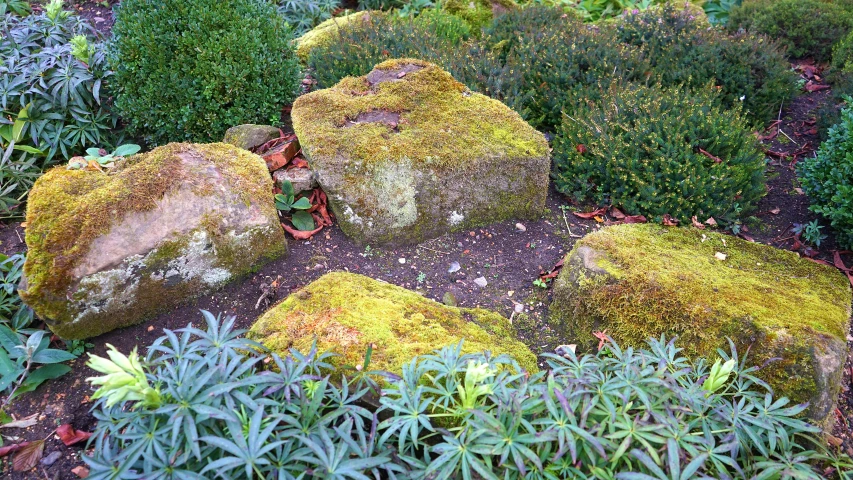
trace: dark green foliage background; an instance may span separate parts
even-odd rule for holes
[[[133,132],[142,135],[153,145],[173,141],[218,142],[228,127],[245,123],[278,123],[282,106],[292,101],[301,79],[299,66],[291,42],[292,32],[273,4],[252,0],[125,0],[117,7],[110,52],[110,63],[115,72],[114,82],[118,89],[116,108]]]

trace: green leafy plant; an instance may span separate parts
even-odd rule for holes
[[[113,82],[117,90],[115,106],[132,132],[144,137],[151,145],[173,141],[219,141],[228,127],[246,123],[277,124],[280,120],[282,107],[292,101],[302,78],[292,42],[292,30],[271,3],[252,0],[124,0],[116,8],[108,59],[115,72]]]
[[[807,244],[819,247],[822,241],[826,239],[827,235],[823,234],[821,231],[823,227],[819,225],[817,219],[810,222],[799,224],[794,224],[793,231],[796,234]]]
[[[853,249],[853,110],[848,105],[842,109],[840,122],[829,129],[827,140],[822,143],[815,156],[801,159],[796,165],[797,175],[803,190],[811,201],[810,210],[826,218],[835,234],[836,240],[842,248]],[[819,230],[816,226],[813,233],[819,238]]]
[[[104,48],[97,41],[97,33],[84,19],[63,10],[61,1],[54,0],[46,5],[43,12],[22,18],[8,15],[0,20],[0,53],[6,60],[0,70],[4,74],[0,78],[0,129],[6,129],[20,121],[22,109],[27,111],[21,138],[15,142],[19,147],[27,146],[33,149],[32,153],[45,156],[42,168],[57,154],[67,159],[80,152],[89,145],[112,143],[115,136],[113,130],[117,125],[117,117],[109,111],[111,73],[106,66]],[[3,134],[4,142],[9,142],[7,136]]]
[[[293,29],[296,36],[302,35],[323,21],[332,17],[334,12],[342,6],[340,0],[281,0],[279,3],[278,11]]]
[[[292,213],[291,220],[297,230],[306,231],[310,231],[315,229],[315,224],[312,215],[307,212],[312,206],[308,198],[304,197],[295,200],[295,192],[291,181],[284,181],[281,185],[282,193],[274,195],[275,205],[279,211],[290,212],[296,210]]]
[[[554,181],[558,190],[579,200],[591,200],[600,204],[621,206],[626,213],[643,215],[657,221],[669,215],[688,225],[692,218],[724,217],[730,214],[736,203],[747,214],[765,193],[764,159],[748,123],[737,110],[722,110],[717,104],[715,88],[687,92],[683,90],[634,86],[626,89],[613,89],[600,104],[578,105],[571,115],[565,115],[554,145]]]
[[[760,35],[744,34],[730,36],[717,29],[708,28],[706,21],[668,4],[660,8],[634,14],[625,14],[616,24],[616,34],[619,40],[642,49],[650,62],[653,75],[663,86],[703,89],[711,82],[720,89],[719,101],[726,108],[741,108],[749,118],[759,125],[770,119],[775,119],[782,104],[791,100],[797,92],[796,82],[797,76],[791,70],[787,60],[770,39]]]
[[[35,181],[42,173],[41,151],[30,146],[16,144],[22,139],[27,120],[27,108],[23,108],[12,124],[0,126],[0,146],[2,155],[0,159],[0,219],[11,219],[21,217],[20,207],[24,204],[26,197]]]
[[[32,310],[22,304],[17,292],[17,286],[20,281],[25,258],[22,254],[10,257],[0,254],[0,395],[5,396],[0,411],[17,397],[34,390],[42,383],[68,373],[72,369],[60,363],[76,358],[76,356],[63,350],[50,348],[50,333],[43,330],[30,328],[33,318]]]
[[[116,161],[123,159],[125,157],[133,155],[137,153],[141,150],[141,146],[134,144],[123,144],[118,147],[112,152],[107,152],[106,150],[98,148],[91,148],[86,151],[87,155],[83,159],[87,161],[93,161],[103,167],[113,167]],[[86,164],[79,162],[69,162],[68,169],[78,169],[86,166]]]
[[[741,4],[743,0],[707,0],[702,5],[704,10],[710,23],[716,25],[724,25],[728,23],[730,13],[733,9]]]
[[[2,0],[0,3],[0,16],[4,16],[8,13],[23,17],[30,15],[31,11],[30,3],[25,0]]]
[[[745,0],[743,4],[731,10],[727,27],[732,33],[741,29],[766,35],[777,40],[786,50],[788,55],[794,58],[810,57],[819,62],[830,61],[833,45],[853,30],[853,8],[834,2],[826,2],[819,0]]]
[[[433,0],[409,0],[403,4],[403,5],[399,12],[400,17],[413,17],[417,16],[428,9],[435,7]]]
[[[85,340],[70,340],[66,342],[66,351],[78,357],[84,353],[88,349],[94,348],[94,344],[91,343]]]
[[[533,281],[533,285],[539,288],[543,289],[547,289],[549,284],[545,281],[539,278],[538,278]]]

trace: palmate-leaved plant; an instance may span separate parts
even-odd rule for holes
[[[259,344],[240,338],[230,317],[223,322],[205,311],[206,331],[190,327],[165,334],[150,347],[144,361],[110,352],[111,360],[95,358],[91,365],[106,376],[99,377],[95,415],[99,422],[92,440],[94,455],[85,458],[93,479],[175,478],[274,479],[550,479],[581,478],[637,480],[707,478],[823,478],[810,464],[819,460],[835,475],[847,478],[848,461],[811,449],[818,429],[796,417],[806,407],[787,405],[787,399],[775,399],[733,348],[709,369],[704,360],[688,362],[671,341],[651,340],[647,350],[623,350],[611,343],[596,355],[548,357],[548,370],[535,374],[524,373],[510,357],[461,353],[461,343],[414,359],[402,369],[402,377],[386,374],[378,409],[368,396],[372,386],[366,365],[349,381],[331,366],[330,354],[293,352],[285,358],[269,356]]]

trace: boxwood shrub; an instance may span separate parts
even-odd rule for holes
[[[849,4],[845,5],[837,2],[816,0],[745,0],[742,4],[731,11],[728,24],[729,31],[735,32],[741,29],[756,33],[764,34],[778,41],[786,50],[788,55],[793,58],[801,58],[810,57],[819,62],[830,61],[833,45],[853,30],[853,9]]]
[[[246,123],[265,123],[278,124],[282,107],[294,99],[301,77],[292,42],[292,31],[272,3],[253,0],[125,0],[117,7],[109,58],[115,73],[114,81],[117,87],[116,108],[133,132],[143,135],[152,145],[184,140],[204,142],[221,139],[226,129],[234,125]]]
[[[777,115],[781,104],[790,100],[797,93],[796,76],[791,70],[788,61],[769,38],[759,35],[745,33],[728,36],[724,32],[710,27],[705,19],[696,17],[687,11],[674,8],[670,3],[661,8],[623,16],[617,24],[616,33],[620,41],[642,48],[652,67],[655,79],[665,86],[683,85],[692,88],[702,88],[711,81],[722,90],[719,99],[724,107],[729,108],[742,105],[749,118],[761,124]]]
[[[714,87],[690,91],[675,88],[663,89],[653,87],[633,86],[629,88],[612,89],[602,102],[576,106],[571,115],[565,115],[555,141],[553,177],[557,190],[578,199],[619,206],[631,214],[641,214],[658,221],[667,214],[683,222],[689,222],[691,217],[724,219],[735,217],[752,209],[765,193],[764,157],[746,119],[738,111],[721,109]]]
[[[836,240],[842,248],[853,249],[853,109],[848,106],[842,109],[839,123],[829,129],[828,138],[820,147],[815,157],[804,158],[797,163],[797,173],[803,189],[811,201],[810,210],[822,215],[828,220],[836,235]]]

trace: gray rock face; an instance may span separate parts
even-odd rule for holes
[[[381,244],[406,244],[417,243],[446,233],[514,218],[537,218],[543,211],[549,180],[550,159],[546,139],[513,111],[498,101],[470,91],[437,66],[419,60],[402,59],[385,62],[364,77],[344,79],[334,87],[309,93],[297,99],[292,111],[293,125],[307,159],[325,193],[343,231],[360,243]]]
[[[280,132],[278,128],[266,125],[244,124],[229,128],[226,132],[222,142],[247,150],[252,150],[273,139],[279,138]]]
[[[318,186],[317,181],[312,171],[306,168],[292,168],[290,169],[281,169],[277,170],[272,174],[275,184],[280,188],[284,182],[289,181],[293,184],[294,193],[298,194],[307,191],[312,190]]]
[[[56,168],[41,177],[33,188],[28,209],[28,259],[24,267],[25,281],[20,295],[53,330],[64,338],[85,338],[139,322],[155,314],[220,287],[287,251],[287,244],[272,200],[272,183],[262,158],[226,144],[199,145],[172,144],[132,157],[109,173]]]

